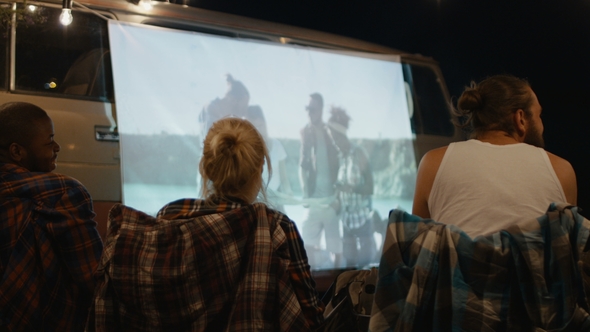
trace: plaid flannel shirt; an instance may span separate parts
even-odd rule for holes
[[[270,209],[261,203],[246,205],[221,202],[216,206],[207,207],[202,200],[184,199],[169,204],[161,209],[156,218],[122,205],[115,206],[110,213],[110,224],[104,252],[97,274],[99,281],[87,331],[112,331],[116,326],[121,330],[161,331],[165,330],[202,331],[306,331],[319,327],[323,320],[323,305],[317,296],[301,238],[293,222],[279,212]]]
[[[552,204],[545,216],[516,224],[501,232],[472,239],[458,228],[419,218],[398,210],[391,211],[379,273],[379,280],[373,305],[369,331],[561,331],[567,327],[567,331],[590,331],[590,321],[588,301],[589,287],[590,258],[588,254],[590,222],[577,213],[577,208]]]
[[[62,175],[51,173],[31,173],[26,169],[15,165],[0,163],[0,274],[2,278],[0,285],[0,319],[10,331],[83,331],[95,286],[93,274],[102,252],[102,242],[96,228],[91,198],[86,190],[78,181]]]
[[[340,161],[340,167],[338,173],[338,184],[352,186],[352,191],[338,191],[337,194],[342,207],[341,214],[341,219],[344,225],[349,229],[358,229],[365,225],[371,219],[370,214],[372,210],[371,201],[373,188],[372,175],[372,171],[369,165],[367,156],[363,149],[356,145],[352,145],[349,153],[345,156],[341,156]],[[367,183],[366,176],[371,176],[371,181]],[[367,190],[367,185],[370,189],[368,194]]]

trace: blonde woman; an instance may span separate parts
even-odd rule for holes
[[[318,298],[301,238],[294,223],[287,216],[256,201],[259,194],[264,195],[262,173],[264,164],[270,164],[268,152],[262,137],[252,124],[246,120],[235,118],[224,118],[214,123],[206,136],[199,169],[203,179],[203,199],[182,199],[164,206],[155,218],[121,205],[111,210],[109,235],[106,241],[106,249],[97,273],[99,281],[88,330],[112,331],[114,326],[120,330],[165,331],[179,330],[190,331],[312,331],[320,327],[323,321],[323,305]]]

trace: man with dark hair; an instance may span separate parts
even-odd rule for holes
[[[324,260],[319,255],[321,254],[320,247],[321,236],[323,230],[325,236],[326,250],[334,254],[335,258],[334,265],[340,267],[342,255],[342,242],[340,237],[339,220],[336,214],[337,204],[334,185],[337,179],[339,166],[338,152],[322,118],[323,110],[323,97],[318,93],[312,93],[306,109],[310,121],[301,131],[301,145],[299,171],[300,179],[304,198],[308,199],[309,204],[302,227],[302,233],[311,266],[316,266]]]
[[[541,114],[542,109],[535,94],[526,80],[507,75],[500,75],[490,77],[466,89],[458,100],[458,115],[468,120],[463,126],[471,126],[473,130],[472,139],[465,142],[459,142],[428,152],[421,161],[418,172],[413,209],[415,215],[458,226],[470,236],[485,235],[504,229],[518,221],[543,216],[551,202],[566,202],[575,205],[577,201],[577,189],[575,172],[569,162],[544,150],[543,129]]]
[[[93,275],[102,251],[102,242],[96,228],[91,198],[84,186],[75,179],[52,173],[56,166],[56,161],[60,146],[54,139],[53,122],[44,110],[32,104],[21,102],[15,102],[0,105],[0,276],[0,330],[17,331],[83,331],[95,285]]]

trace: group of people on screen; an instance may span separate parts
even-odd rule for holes
[[[299,170],[304,195],[310,202],[301,232],[286,214],[263,202],[271,190],[291,191],[282,174],[280,143],[267,137],[262,110],[234,96],[214,102],[232,104],[240,111],[230,118],[205,110],[200,114],[206,134],[199,169],[202,180],[202,199],[187,198],[165,205],[155,218],[120,204],[111,210],[108,236],[102,240],[96,229],[91,197],[83,185],[71,177],[54,173],[60,146],[55,140],[52,120],[42,108],[25,102],[12,102],[0,106],[0,331],[98,331],[131,330],[160,331],[166,329],[189,331],[305,331],[322,329],[324,305],[317,294],[309,263],[310,254],[319,244],[319,236],[324,231],[326,246],[338,259],[357,259],[361,266],[364,255],[374,255],[375,247],[371,226],[367,222],[374,184],[367,155],[346,137],[350,118],[344,109],[333,107],[327,122],[322,122],[323,102],[320,94],[312,93],[306,109],[310,121],[301,131],[301,150]],[[542,215],[551,202],[577,203],[576,177],[571,164],[543,149],[541,107],[527,80],[499,74],[467,87],[457,103],[457,113],[473,131],[472,139],[428,152],[423,158],[418,170],[413,214],[462,227],[470,238],[496,232],[517,221]],[[265,174],[279,173],[276,183],[266,186]],[[335,228],[341,222],[342,238]]]
[[[302,234],[310,265],[317,268],[327,268],[364,267],[376,261],[377,245],[374,234],[373,216],[377,213],[372,209],[373,174],[367,154],[363,148],[352,143],[347,136],[351,118],[344,108],[337,106],[331,106],[327,123],[323,119],[324,101],[321,93],[312,93],[305,108],[309,122],[300,130],[299,183],[301,192],[297,201],[287,173],[287,152],[279,140],[268,136],[267,124],[262,108],[258,105],[250,105],[250,93],[243,83],[232,76],[227,74],[228,90],[222,98],[216,98],[203,108],[199,115],[202,132],[206,133],[214,122],[228,116],[247,119],[254,125],[262,136],[268,148],[272,173],[265,165],[263,175],[269,200],[276,209],[285,212],[283,202],[303,205],[305,209],[303,220],[299,220]]]

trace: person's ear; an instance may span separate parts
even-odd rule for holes
[[[527,124],[526,114],[523,109],[519,109],[513,114],[516,132],[519,137],[524,137],[526,132],[528,123]]]
[[[22,146],[16,143],[11,143],[8,149],[8,153],[10,158],[14,161],[19,162],[25,158],[27,153],[26,149]]]

